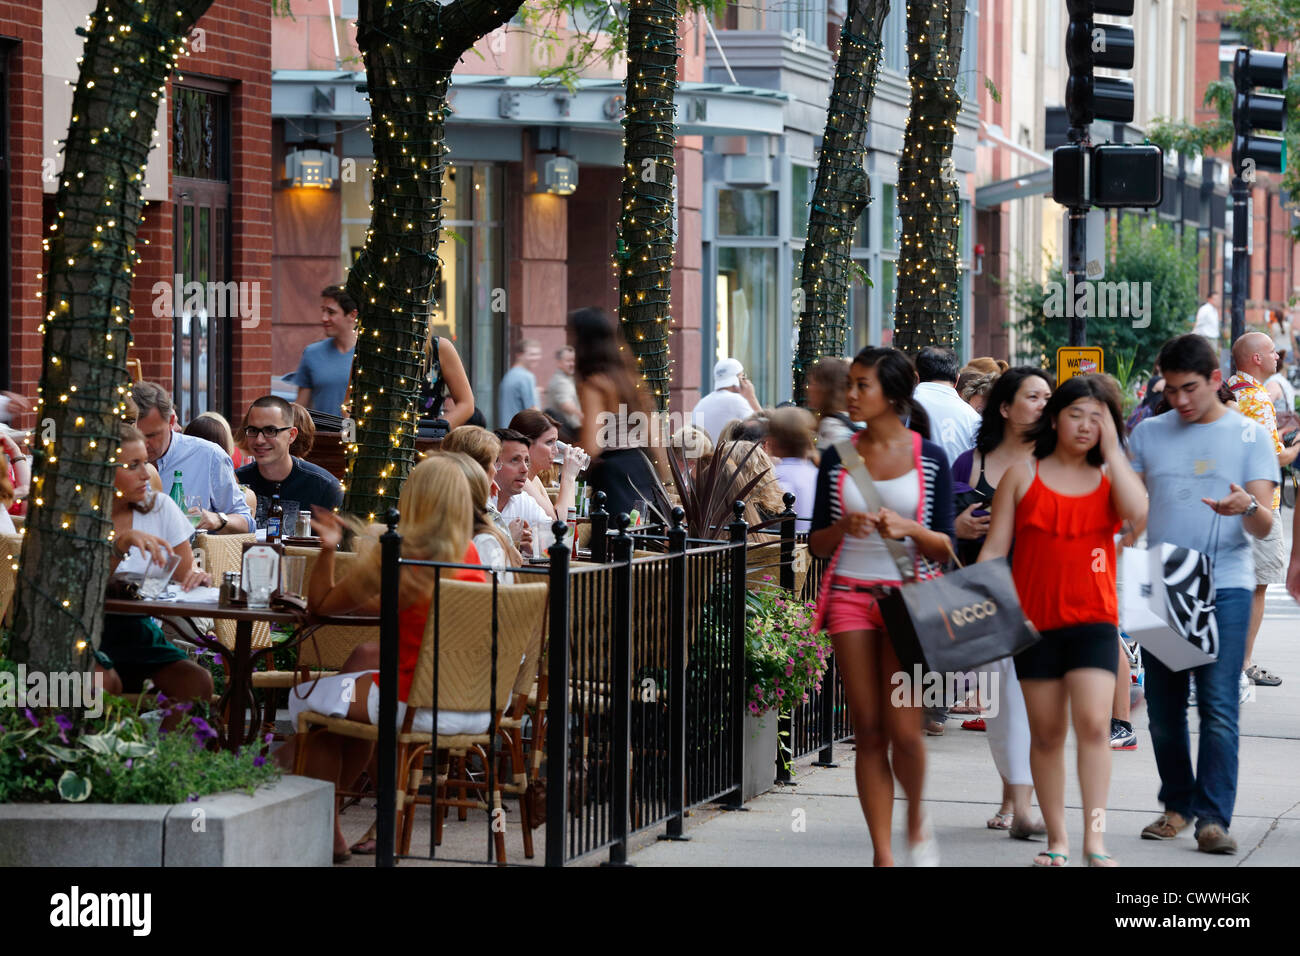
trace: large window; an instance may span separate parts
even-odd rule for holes
[[[781,383],[777,380],[778,332],[777,248],[729,247],[718,248],[716,288],[716,358],[734,357],[744,365],[747,375],[754,383],[760,403],[771,405]]]
[[[173,390],[177,413],[182,422],[190,421],[201,412],[212,409],[230,417],[230,350],[232,322],[239,320],[240,295],[230,296],[230,276],[229,98],[218,88],[175,86],[173,94],[173,139],[172,158],[175,249],[175,271],[182,285],[173,290]]]
[[[719,189],[718,194],[718,208],[717,231],[719,236],[777,236],[777,192],[745,189]]]

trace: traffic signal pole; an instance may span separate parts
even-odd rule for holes
[[[1245,333],[1245,309],[1249,276],[1249,206],[1251,194],[1250,185],[1238,173],[1232,180],[1231,193],[1233,204],[1233,226],[1232,291],[1230,311],[1231,342],[1235,342]]]
[[[1070,127],[1068,135],[1069,142],[1082,145],[1083,183],[1083,204],[1070,205],[1068,215],[1068,257],[1066,274],[1074,280],[1066,283],[1068,289],[1077,290],[1086,279],[1086,225],[1089,209],[1091,172],[1090,168],[1091,160],[1090,140],[1088,127]],[[1068,346],[1082,346],[1087,344],[1087,317],[1085,310],[1071,309],[1068,333]]]

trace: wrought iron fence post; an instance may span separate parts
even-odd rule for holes
[[[385,517],[388,530],[381,536],[381,562],[380,683],[377,785],[378,801],[376,827],[376,867],[391,867],[395,865],[396,790],[397,764],[396,755],[397,685],[399,630],[398,586],[400,571],[401,537],[396,530],[400,515],[396,509],[389,509]]]
[[[570,547],[562,541],[568,526],[557,520],[552,527],[556,542],[550,547],[548,660],[549,686],[553,689],[548,698],[546,748],[547,809],[545,866],[562,867],[565,861],[569,766],[569,621],[570,617],[569,586]]]
[[[729,639],[730,658],[731,730],[731,776],[736,788],[726,797],[725,810],[743,810],[744,753],[745,697],[746,682],[745,665],[745,606],[747,563],[747,524],[743,518],[745,504],[738,500],[733,505],[734,520],[729,526],[729,539],[732,545],[731,558],[731,625]]]
[[[780,587],[794,596],[795,583],[794,560],[796,537],[796,515],[793,507],[796,501],[796,496],[788,492],[783,497],[785,509],[781,516],[780,563]],[[793,785],[789,762],[783,755],[782,740],[784,740],[786,751],[793,753],[793,711],[782,713],[778,720],[778,750],[775,758],[776,764],[775,782],[784,785]]]
[[[615,519],[617,531],[612,547],[614,604],[611,690],[613,730],[611,746],[611,804],[609,830],[611,842],[609,859],[605,866],[627,866],[627,843],[630,821],[630,776],[632,668],[631,663],[631,620],[632,584],[631,565],[634,539],[627,532],[630,516],[621,512]]]
[[[669,818],[666,832],[659,839],[685,841],[691,839],[683,834],[686,793],[686,768],[685,764],[686,734],[686,626],[687,612],[686,573],[687,529],[684,524],[685,513],[681,507],[674,507],[671,514],[673,525],[668,531],[670,588],[669,602],[670,620],[670,643],[668,685],[667,690],[670,708],[669,777]]]
[[[608,522],[609,516],[605,510],[606,493],[598,490],[593,497],[593,507],[590,513],[591,525],[591,532],[590,547],[593,563],[605,563],[608,559]]]
[[[824,744],[814,765],[825,768],[834,768],[838,766],[833,760],[834,738],[834,718],[836,663],[833,655],[828,655],[827,668],[822,681],[820,720],[820,730]]]

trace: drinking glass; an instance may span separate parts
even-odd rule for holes
[[[140,598],[147,600],[156,600],[164,594],[173,574],[180,563],[180,556],[172,553],[165,564],[159,564],[151,561],[147,564],[140,587]]]
[[[549,549],[554,542],[549,521],[535,522],[532,526],[532,557],[537,558],[547,558]]]
[[[288,596],[303,597],[303,584],[305,579],[306,557],[301,555],[286,555],[281,558],[280,575],[281,579],[280,584],[281,593]]]
[[[275,550],[269,547],[264,546],[251,548],[244,553],[242,581],[243,586],[248,596],[248,607],[253,608],[264,608],[269,607],[271,593],[275,588],[277,582],[279,566],[279,556]]]
[[[184,495],[184,509],[192,527],[196,529],[202,518],[202,498],[198,495]]]

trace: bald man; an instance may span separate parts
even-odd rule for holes
[[[1278,432],[1274,406],[1263,383],[1277,368],[1278,354],[1269,335],[1258,332],[1247,332],[1232,345],[1232,357],[1236,372],[1228,381],[1241,413],[1259,423],[1271,437],[1281,466],[1290,465],[1300,452],[1300,443],[1284,446]],[[1280,489],[1275,489],[1272,501],[1273,526],[1267,537],[1260,539],[1250,538],[1255,567],[1256,581],[1244,659],[1243,700],[1249,696],[1249,681],[1262,686],[1277,686],[1282,679],[1253,662],[1253,647],[1263,616],[1267,586],[1274,583],[1283,583],[1286,578],[1286,558],[1280,511]]]

